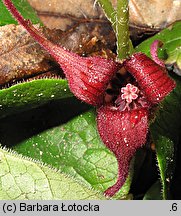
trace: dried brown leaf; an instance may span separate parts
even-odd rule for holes
[[[101,9],[95,2],[94,0],[50,0],[44,0],[44,2],[42,5],[42,1],[38,0],[29,0],[29,2],[32,6],[38,13],[41,18],[41,19],[45,24],[47,26],[50,28],[56,28],[64,30],[64,31],[68,29],[76,23],[89,22],[95,21],[90,19],[95,19],[97,20],[103,17],[105,18]]]
[[[0,28],[0,85],[2,85],[9,82],[13,82],[27,77],[32,76],[32,74],[38,74],[51,71],[54,71],[57,66],[56,64],[50,55],[40,47],[40,45],[35,42],[26,32],[21,26],[11,25],[7,25]]]
[[[130,8],[130,22],[135,25],[140,26],[146,26],[152,28],[157,28],[161,29],[164,28],[177,20],[181,19],[181,12],[180,14],[181,8],[181,1],[179,0],[161,0],[163,1],[157,0],[146,0],[148,1],[142,0],[130,0],[129,6]]]
[[[29,0],[30,4],[34,7],[44,24],[50,28],[56,28],[61,29],[65,31],[78,26],[78,25],[83,23],[85,24],[90,22],[95,23],[104,22],[104,25],[100,27],[106,29],[111,23],[106,22],[106,18],[102,10],[95,0],[45,0],[43,6],[41,0]],[[175,21],[181,19],[181,0],[147,0],[149,1],[141,0],[129,0],[130,18],[130,25],[131,35],[133,40],[139,40],[145,34],[149,36],[155,33],[169,25]],[[115,0],[111,0],[114,6],[116,5],[117,1]],[[91,31],[85,31],[84,34],[87,34]]]

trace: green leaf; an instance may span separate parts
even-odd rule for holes
[[[176,87],[170,94],[170,95],[166,97],[164,101],[161,103],[160,108],[157,112],[156,116],[157,116],[155,121],[150,126],[154,142],[155,142],[159,169],[160,169],[160,173],[163,186],[163,197],[164,199],[169,198],[169,189],[174,169],[174,152],[178,143],[179,143],[179,137],[181,125],[181,109],[180,105],[181,99],[181,78],[175,75],[174,78],[177,82],[177,86]]]
[[[0,118],[1,118],[14,113],[23,111],[29,109],[31,109],[44,104],[50,101],[60,99],[71,97],[73,97],[73,95],[70,91],[66,80],[60,79],[42,79],[38,80],[35,80],[30,82],[26,82],[18,84],[6,89],[0,90]]]
[[[178,48],[173,50],[173,51],[168,52],[168,57],[165,62],[165,63],[169,65],[172,64],[176,63],[176,64],[181,71],[181,46],[179,47]]]
[[[172,77],[177,83],[176,87],[164,100],[160,105],[156,113],[156,117],[154,122],[150,126],[150,128],[153,140],[156,146],[156,151],[159,169],[160,171],[161,180],[163,188],[163,199],[168,199],[170,196],[169,190],[172,177],[174,169],[174,162],[175,164],[174,158],[175,152],[178,142],[180,132],[181,124],[181,109],[180,105],[181,99],[181,78],[172,72]],[[176,22],[171,28],[165,29],[158,34],[151,38],[145,41],[136,48],[137,51],[141,51],[150,56],[150,46],[152,42],[156,39],[161,40],[164,44],[162,48],[159,53],[162,58],[175,52],[180,49],[181,43],[181,34],[180,30],[181,26],[181,22]],[[177,61],[177,58],[174,59]]]
[[[60,172],[43,165],[38,162],[35,163],[20,156],[6,151],[1,149],[0,152],[1,163],[0,164],[0,180],[1,184],[0,191],[0,199],[105,199],[96,192],[86,188],[73,179],[60,173]]]
[[[106,199],[97,192],[87,188],[71,177],[65,175],[59,171],[43,165],[39,162],[28,159],[16,154],[12,152],[5,151],[4,149],[0,149],[0,200],[25,199],[34,200],[32,199],[41,200],[50,200],[54,199],[73,200],[84,200],[86,199],[91,200],[91,199],[95,200]]]
[[[143,199],[144,200],[162,200],[161,191],[161,185],[159,181],[158,181],[154,183],[149,189],[146,193]]]
[[[25,19],[30,19],[34,24],[39,23],[41,23],[40,19],[38,17],[35,12],[30,5],[27,0],[12,0],[12,1],[15,5],[20,13],[22,14]],[[0,26],[8,24],[17,24],[17,23],[6,8],[3,3],[2,0],[0,0]]]
[[[30,157],[36,159],[40,160],[47,164],[49,164],[54,167],[60,169],[65,173],[72,176],[77,179],[83,183],[88,187],[91,187],[101,192],[105,191],[108,187],[113,185],[117,178],[117,163],[116,159],[113,155],[104,145],[99,138],[99,136],[96,127],[95,114],[92,110],[91,112],[87,112],[73,119],[64,125],[53,128],[34,136],[18,144],[14,148],[17,152]],[[125,184],[115,198],[119,198],[127,195],[129,191],[130,187],[131,179],[131,174]]]
[[[163,42],[163,46],[162,47],[159,51],[159,57],[164,59],[166,60],[165,63],[168,64],[172,64],[176,62],[180,69],[181,69],[181,30],[180,32],[181,26],[181,21],[178,21],[168,28],[163,30],[159,33],[147,40],[146,40],[138,46],[137,46],[135,51],[139,51],[143,52],[150,57],[150,45],[151,45],[153,41],[157,39],[162,41]]]
[[[162,193],[163,199],[168,199],[170,194],[170,190],[169,192],[170,186],[170,182],[172,178],[174,165],[173,163],[174,153],[174,145],[173,141],[166,137],[160,135],[159,137],[158,135],[158,139],[155,139],[156,143],[156,149],[158,164],[160,172],[161,179],[163,188],[163,195]],[[154,129],[152,130],[153,138],[155,138]]]

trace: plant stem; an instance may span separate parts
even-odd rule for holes
[[[101,6],[105,13],[105,14],[110,22],[111,22],[112,26],[115,32],[116,30],[116,12],[113,7],[111,2],[108,0],[97,0]]]
[[[124,59],[128,57],[129,51],[129,15],[128,4],[128,0],[117,0],[117,10],[116,23],[116,27],[117,45],[117,49],[118,59]]]

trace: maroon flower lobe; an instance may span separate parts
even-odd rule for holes
[[[99,57],[81,57],[78,55],[69,51],[62,47],[56,45],[47,40],[42,33],[39,32],[30,22],[23,19],[23,18],[14,6],[10,0],[3,0],[4,3],[10,11],[18,21],[30,34],[37,42],[53,56],[60,65],[64,72],[69,83],[70,89],[75,96],[81,100],[87,103],[95,106],[99,106],[103,101],[103,96],[108,83],[114,74],[119,68],[119,64],[111,60],[106,59]]]
[[[128,72],[129,71],[135,78],[140,88],[145,94],[145,96],[151,103],[156,104],[163,100],[165,96],[167,96],[175,87],[175,82],[168,76],[167,72],[164,68],[157,64],[143,53],[136,53],[130,57],[130,59],[124,61],[124,66]]]
[[[115,155],[117,159],[118,163],[118,178],[116,183],[105,191],[105,195],[112,196],[121,188],[125,181],[128,174],[130,161],[134,154],[136,150],[142,146],[146,142],[146,138],[148,127],[148,110],[143,108],[141,109],[136,109],[128,111],[124,111],[120,112],[119,108],[116,108],[112,106],[103,106],[98,109],[97,124],[99,133],[104,143]]]
[[[70,89],[76,97],[85,102],[92,105],[97,106],[101,105],[103,102],[104,94],[107,86],[110,80],[119,68],[119,64],[118,64],[111,60],[106,59],[99,57],[81,57],[74,53],[65,50],[60,47],[51,44],[51,50],[49,50],[50,54],[55,58],[60,65],[64,72],[69,83]],[[52,50],[56,51],[55,56]]]

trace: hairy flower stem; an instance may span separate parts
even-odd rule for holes
[[[116,27],[117,45],[117,49],[118,59],[124,59],[128,57],[129,51],[129,15],[128,4],[128,0],[117,0],[117,6]]]
[[[111,0],[98,0],[99,3],[103,9],[108,19],[111,23],[114,31],[116,33],[117,39],[117,49],[118,59],[124,59],[129,56],[128,55],[128,54],[132,54],[134,51],[134,49],[131,41],[129,38],[129,17],[128,4],[128,0],[118,0],[117,3],[117,9],[115,10],[112,5],[110,1]]]
[[[106,16],[111,23],[114,30],[115,32],[116,30],[116,12],[113,7],[111,2],[108,0],[97,0],[101,6],[104,11]]]

